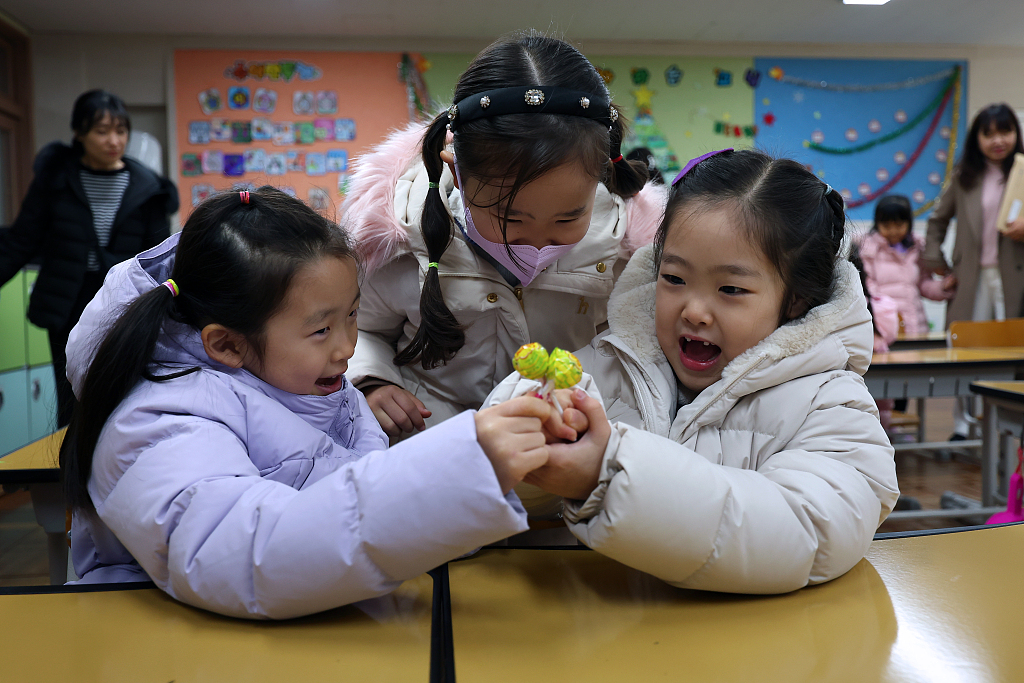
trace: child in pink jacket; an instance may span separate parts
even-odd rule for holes
[[[924,242],[911,233],[913,215],[909,199],[902,195],[887,195],[876,204],[874,224],[871,231],[861,241],[860,254],[867,277],[867,287],[872,297],[886,296],[895,300],[905,336],[919,336],[927,334],[929,328],[921,300],[922,296],[935,301],[943,301],[951,298],[955,290],[955,282],[949,279],[935,280],[928,271],[922,271],[918,264]]]

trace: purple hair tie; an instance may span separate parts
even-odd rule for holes
[[[683,177],[699,163],[713,156],[726,152],[734,151],[732,147],[724,149],[710,152],[690,160],[677,175],[671,184],[673,186],[679,182]]]

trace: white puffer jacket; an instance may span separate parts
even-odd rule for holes
[[[357,160],[343,220],[354,237],[366,268],[359,315],[360,339],[346,375],[360,389],[382,381],[402,386],[419,398],[433,414],[427,424],[435,424],[468,408],[478,408],[493,386],[512,371],[511,358],[520,345],[536,340],[550,347],[580,348],[606,327],[608,298],[616,279],[634,249],[650,242],[662,217],[667,195],[663,187],[650,185],[628,201],[611,194],[602,183],[598,188],[591,225],[583,241],[543,272],[527,287],[510,287],[493,266],[476,253],[458,229],[439,263],[438,272],[446,304],[465,329],[466,344],[449,363],[426,372],[419,363],[398,368],[393,361],[397,349],[405,348],[420,326],[419,296],[429,263],[419,224],[429,181],[420,157],[423,126],[416,126],[394,134],[371,153]],[[463,205],[447,166],[439,182],[452,214],[462,221]]]
[[[840,263],[835,298],[780,329],[729,363],[719,380],[677,411],[677,380],[657,341],[654,322],[655,278],[652,248],[638,250],[617,283],[609,305],[609,329],[577,354],[588,373],[582,388],[601,395],[614,429],[605,454],[599,486],[586,501],[565,501],[565,515],[572,532],[589,547],[680,587],[730,592],[779,593],[834,579],[851,569],[865,554],[875,531],[898,499],[893,451],[862,378],[871,359],[873,332],[858,275],[850,263]],[[527,390],[530,383],[512,376],[495,391],[488,404]]]

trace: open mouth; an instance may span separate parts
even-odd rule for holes
[[[333,393],[339,390],[342,385],[342,373],[331,377],[320,378],[315,382],[316,386],[327,394]]]
[[[686,369],[697,372],[706,371],[715,365],[721,354],[721,348],[710,342],[694,337],[682,336],[680,340],[680,361]]]

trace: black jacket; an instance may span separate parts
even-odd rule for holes
[[[60,329],[67,325],[72,309],[83,284],[89,249],[95,249],[100,261],[100,270],[103,274],[114,264],[126,260],[166,239],[170,233],[169,217],[179,206],[177,190],[173,184],[133,159],[124,157],[130,178],[112,227],[107,248],[100,247],[93,226],[93,216],[81,182],[79,162],[71,147],[56,141],[44,148],[38,155],[33,166],[34,177],[17,218],[8,230],[0,231],[0,285],[8,281],[31,260],[40,256],[42,265],[30,299],[27,318],[35,325],[49,329]]]

